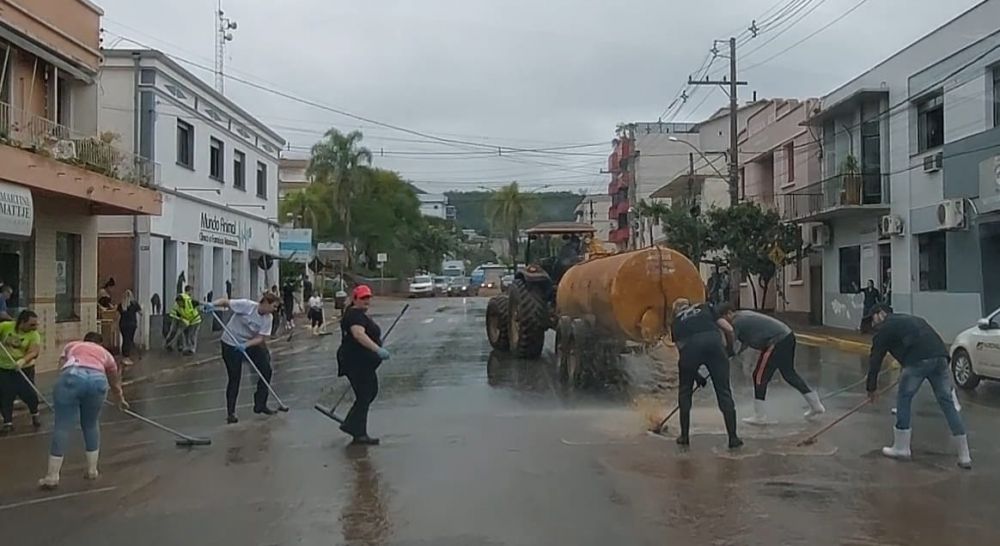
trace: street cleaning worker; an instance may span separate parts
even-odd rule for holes
[[[765,425],[769,423],[766,413],[765,402],[768,384],[778,370],[787,383],[802,394],[810,408],[804,415],[808,419],[826,412],[818,395],[797,373],[794,368],[796,341],[794,332],[783,322],[775,318],[754,311],[744,310],[735,311],[731,303],[724,303],[717,308],[718,314],[732,326],[734,338],[741,343],[740,353],[749,347],[760,352],[753,374],[754,390],[754,415],[743,419],[745,423],[756,425]]]
[[[40,487],[50,489],[58,486],[63,459],[69,440],[69,433],[76,423],[80,425],[84,438],[87,467],[85,478],[95,480],[99,477],[98,466],[100,442],[99,419],[108,391],[112,390],[120,407],[129,408],[123,394],[121,380],[114,358],[102,345],[103,340],[99,332],[87,333],[83,341],[74,341],[67,344],[60,358],[60,373],[54,387],[53,398],[55,417],[54,429],[51,442],[47,473],[39,482]]]
[[[181,296],[182,299],[180,313],[182,321],[185,325],[183,332],[184,355],[193,355],[197,349],[198,336],[202,319],[200,311],[201,303],[194,299],[193,295],[194,291],[192,286],[188,285]]]
[[[323,302],[318,292],[310,296],[308,300],[309,316],[311,323],[311,328],[314,335],[319,335],[324,323]]]
[[[187,325],[183,317],[183,309],[184,299],[183,295],[177,295],[171,308],[168,314],[168,319],[170,322],[169,328],[164,341],[164,349],[168,351],[172,351],[176,342],[178,352],[184,350],[184,338],[183,333]]]
[[[38,315],[31,310],[22,310],[14,322],[9,321],[0,323],[0,342],[3,346],[0,352],[0,414],[3,420],[0,434],[8,434],[13,428],[13,404],[16,398],[20,398],[29,409],[33,426],[37,430],[41,425],[39,414],[39,400],[33,386],[35,379],[35,361],[39,355],[43,339],[38,331]]]
[[[370,406],[378,394],[378,380],[376,371],[381,362],[390,358],[389,352],[381,346],[381,329],[368,315],[372,297],[372,290],[366,285],[357,285],[352,292],[352,303],[346,310],[341,321],[342,341],[337,353],[338,367],[338,376],[346,376],[355,395],[355,400],[339,429],[353,437],[353,444],[364,445],[379,445],[379,439],[368,436],[367,427],[367,419]]]
[[[890,458],[909,459],[911,455],[911,407],[913,398],[925,380],[929,382],[950,429],[958,452],[958,466],[969,470],[972,463],[964,423],[956,407],[949,367],[949,351],[938,333],[922,318],[910,315],[894,313],[889,305],[878,302],[869,312],[876,332],[872,342],[867,380],[867,390],[871,404],[878,401],[878,378],[884,358],[888,352],[899,362],[902,368],[897,394],[896,418],[893,447],[883,447],[882,454]]]
[[[678,445],[689,445],[690,414],[692,406],[693,389],[696,382],[701,386],[705,386],[705,380],[699,373],[700,366],[704,365],[708,370],[716,394],[718,406],[724,418],[730,449],[739,448],[744,443],[736,434],[736,411],[730,385],[729,373],[730,369],[723,332],[732,330],[729,323],[717,317],[712,307],[706,304],[692,306],[688,299],[680,298],[673,303],[673,321],[671,327],[672,338],[679,351],[679,374],[678,397],[681,432],[677,440]]]
[[[243,367],[245,358],[251,358],[265,381],[271,382],[272,372],[269,351],[265,343],[272,330],[272,314],[279,302],[277,295],[267,292],[258,301],[222,298],[201,307],[204,312],[209,313],[228,308],[232,313],[221,341],[221,353],[227,372],[228,379],[226,391],[227,424],[237,423],[236,407]],[[257,414],[272,415],[276,412],[266,406],[269,393],[264,381],[259,378],[254,396],[253,412]]]

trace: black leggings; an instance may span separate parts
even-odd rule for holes
[[[222,356],[227,372],[228,379],[226,393],[227,410],[230,415],[234,415],[236,407],[245,356],[236,348],[221,342]],[[272,370],[270,362],[270,353],[265,346],[256,345],[246,349],[246,353],[253,361],[266,381],[270,383],[272,376]],[[266,405],[269,392],[263,380],[258,378],[257,386],[254,396],[254,409],[263,409]]]
[[[133,351],[135,345],[134,338],[137,328],[137,324],[130,324],[126,323],[124,324],[120,324],[120,328],[122,339],[121,354],[125,357],[130,357]]]
[[[323,325],[324,320],[323,315],[323,311],[320,309],[310,309],[309,313],[311,320],[311,326],[315,328]]]
[[[689,432],[693,390],[697,379],[700,366],[705,365],[709,372],[716,395],[719,409],[723,416],[729,438],[736,438],[736,412],[730,384],[729,372],[730,368],[720,334],[715,331],[696,335],[685,343],[680,351],[678,401],[680,414],[681,436],[687,436]]]
[[[37,414],[39,410],[39,399],[32,386],[35,380],[35,366],[23,367],[24,376],[15,369],[0,369],[0,415],[5,423],[11,423],[13,418],[13,404],[16,398],[20,398],[28,407],[31,414]],[[28,381],[23,377],[27,376]]]
[[[355,437],[362,437],[367,436],[367,420],[370,406],[378,394],[378,378],[374,366],[358,365],[356,369],[350,369],[346,375],[355,394],[355,400],[347,415],[341,429]]]
[[[796,345],[796,340],[794,332],[761,352],[753,373],[755,399],[762,401],[766,399],[767,385],[778,370],[787,383],[804,395],[812,391],[804,380],[797,373],[794,368],[794,360]]]

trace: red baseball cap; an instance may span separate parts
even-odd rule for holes
[[[352,292],[352,299],[361,299],[369,297],[373,295],[372,291],[370,287],[362,284],[355,287]]]

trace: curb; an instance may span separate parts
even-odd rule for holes
[[[808,334],[804,334],[796,332],[796,338],[801,342],[808,345],[832,347],[848,352],[863,354],[868,354],[871,349],[871,344],[829,336],[821,336]]]

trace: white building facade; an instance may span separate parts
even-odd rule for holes
[[[420,211],[423,216],[442,219],[454,219],[454,207],[449,207],[447,197],[442,194],[418,193],[419,207]],[[449,208],[451,213],[449,216]]]
[[[807,121],[823,151],[821,179],[785,198],[800,211],[797,220],[811,223],[810,241],[823,250],[824,324],[856,329],[862,316],[862,296],[857,292],[870,280],[889,293],[894,310],[923,316],[948,340],[982,316],[985,305],[982,290],[984,280],[997,272],[982,274],[976,266],[981,255],[969,234],[970,226],[986,219],[970,219],[982,198],[976,175],[966,183],[958,180],[950,191],[946,185],[949,163],[960,169],[962,164],[948,150],[995,127],[997,66],[1000,62],[1000,0],[986,0],[823,98],[819,109]],[[974,149],[981,156],[976,161],[992,160],[997,151]],[[982,263],[994,263],[983,248]]]
[[[101,218],[99,263],[102,276],[114,276],[119,287],[126,278],[148,314],[140,331],[142,343],[148,341],[148,315],[167,312],[180,286],[191,285],[197,298],[224,296],[255,298],[278,281],[278,155],[285,141],[245,111],[160,52],[149,50],[109,50],[100,77],[100,128],[117,134],[125,146],[161,165],[160,190],[163,194],[162,216],[149,218]]]

